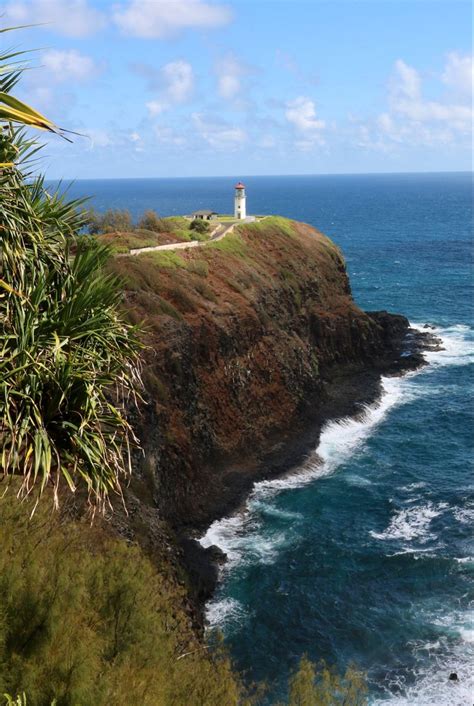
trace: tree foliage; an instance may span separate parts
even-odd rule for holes
[[[134,226],[130,212],[126,209],[108,209],[102,214],[95,214],[98,222],[98,232],[102,233],[115,232],[129,232],[133,230]]]
[[[124,400],[139,388],[139,347],[135,330],[119,316],[120,285],[117,279],[103,272],[108,253],[104,245],[91,247],[87,239],[77,238],[77,253],[72,257],[71,244],[84,225],[79,201],[67,202],[59,192],[47,190],[43,178],[32,173],[31,160],[40,148],[35,141],[26,137],[21,128],[14,126],[0,114],[0,202],[0,471],[6,479],[19,474],[24,479],[19,491],[22,496],[36,489],[41,493],[47,485],[54,485],[56,504],[60,485],[65,484],[74,492],[78,484],[86,484],[92,503],[102,503],[110,491],[120,491],[120,476],[129,470],[126,450],[135,439],[124,413]],[[8,67],[9,53],[0,56],[0,94],[10,94],[22,73]]]
[[[364,675],[351,666],[347,668],[346,673],[342,676],[322,662],[317,668],[307,657],[303,657],[300,662],[298,670],[292,676],[289,683],[289,697],[288,706],[365,706],[367,702],[367,689]]]
[[[169,232],[171,228],[169,224],[158,216],[156,212],[150,209],[145,211],[139,220],[137,224],[137,228],[140,229],[147,230],[155,232]]]
[[[50,514],[42,503],[30,520],[27,507],[11,496],[0,500],[0,588],[2,599],[0,606],[0,693],[26,694],[28,706],[45,706],[55,699],[57,706],[124,706],[130,704],[145,706],[187,706],[192,703],[207,706],[236,706],[245,702],[240,685],[225,654],[220,650],[211,653],[195,636],[188,616],[183,609],[185,590],[163,571],[160,575],[137,547],[106,537],[100,527],[68,520],[61,513]]]

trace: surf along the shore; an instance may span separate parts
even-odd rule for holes
[[[256,483],[245,505],[238,513],[214,522],[200,540],[203,547],[217,545],[227,556],[217,593],[207,606],[206,614],[210,626],[219,626],[233,644],[244,631],[257,632],[258,610],[246,594],[249,581],[255,582],[255,573],[263,576],[266,568],[274,574],[287,557],[302,570],[315,557],[308,557],[305,550],[311,513],[307,506],[318,504],[317,487],[320,482],[340,473],[346,492],[366,493],[373,504],[389,505],[388,512],[375,511],[369,515],[364,530],[368,553],[379,554],[390,561],[450,561],[443,551],[443,522],[462,524],[469,518],[469,508],[441,499],[426,479],[418,480],[409,468],[405,474],[384,468],[391,461],[384,455],[384,437],[393,413],[404,406],[408,410],[423,401],[428,406],[437,403],[443,369],[462,366],[472,362],[471,331],[465,325],[433,330],[442,341],[442,349],[426,351],[424,355],[429,365],[397,377],[383,377],[381,399],[363,409],[357,416],[329,422],[322,429],[318,446],[301,465],[282,477]],[[409,665],[366,665],[373,687],[372,702],[391,700],[398,704],[433,704],[436,693],[443,688],[442,704],[463,704],[474,683],[469,675],[468,660],[474,658],[472,637],[466,603],[456,609],[423,599],[420,609],[420,596],[415,595],[413,603],[421,610],[420,635],[435,632],[438,639],[413,640],[405,647],[410,656]],[[452,561],[454,571],[472,569],[471,556],[462,553]],[[290,577],[282,575],[279,590],[290,595],[296,588]],[[463,676],[455,685],[446,682],[449,669]],[[261,600],[271,602],[275,595],[261,590]],[[320,637],[325,628],[314,621],[315,636]],[[418,440],[409,434],[405,442],[416,445]],[[414,330],[424,331],[423,325],[413,325]],[[378,484],[378,493],[373,498],[370,494]],[[386,485],[377,478],[379,468]],[[373,442],[377,448],[367,451],[367,446]],[[317,583],[318,566],[312,568]],[[288,645],[295,652],[299,645]],[[342,541],[351,548],[346,536]],[[315,590],[314,600],[321,598]],[[391,474],[394,482],[386,482]],[[399,621],[404,628],[405,617]]]

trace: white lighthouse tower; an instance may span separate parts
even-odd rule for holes
[[[234,207],[234,217],[237,219],[246,219],[246,199],[245,188],[244,184],[239,181],[235,186]]]

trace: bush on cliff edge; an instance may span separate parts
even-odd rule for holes
[[[184,706],[188,704],[231,706],[242,703],[240,687],[227,658],[219,651],[211,653],[194,637],[189,618],[182,608],[185,589],[159,574],[138,548],[106,537],[98,527],[68,520],[59,513],[50,514],[43,503],[29,520],[32,502],[22,503],[10,496],[0,499],[0,594],[0,693],[27,694],[27,706],[44,706],[56,698],[57,706],[102,706],[133,704],[144,706]]]

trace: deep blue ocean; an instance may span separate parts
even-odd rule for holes
[[[363,309],[385,309],[407,315],[414,325],[431,324],[443,341],[444,351],[429,354],[430,366],[415,374],[384,380],[384,395],[378,405],[367,409],[362,418],[328,424],[309,462],[283,479],[257,484],[243,511],[213,524],[201,542],[218,544],[230,556],[218,592],[207,608],[211,624],[221,626],[237,666],[251,678],[269,682],[269,705],[284,699],[288,675],[304,652],[315,660],[324,659],[343,670],[350,661],[368,673],[371,704],[462,706],[473,703],[474,628],[472,618],[474,555],[472,524],[474,517],[474,484],[472,462],[473,409],[472,286],[472,182],[469,173],[439,174],[273,177],[80,181],[71,186],[70,195],[91,194],[96,208],[128,207],[136,217],[146,208],[154,208],[162,215],[186,213],[202,207],[230,213],[235,180],[242,178],[247,186],[247,211],[260,214],[276,213],[311,223],[331,237],[345,253],[355,300]],[[460,676],[458,684],[447,681],[453,670]]]

